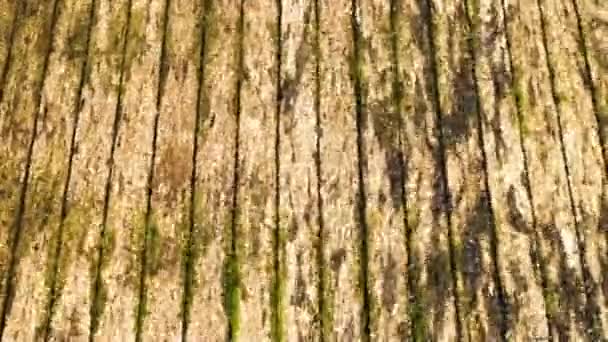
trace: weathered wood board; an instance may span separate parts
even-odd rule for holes
[[[576,234],[576,224],[568,189],[568,181],[560,134],[557,111],[552,92],[541,23],[541,15],[536,2],[516,1],[507,5],[505,9],[507,30],[514,67],[514,89],[521,116],[522,133],[524,138],[524,147],[528,162],[528,177],[530,184],[531,200],[536,222],[534,229],[537,235],[539,264],[544,289],[545,307],[549,321],[550,337],[577,339],[585,334],[585,294],[582,290],[582,273]]]
[[[536,261],[533,257],[536,239],[534,234],[533,215],[528,190],[528,162],[523,150],[520,117],[516,105],[513,87],[513,73],[504,28],[505,19],[501,1],[482,0],[468,2],[469,21],[474,38],[470,41],[473,48],[475,73],[480,103],[479,109],[487,167],[489,189],[494,212],[497,266],[504,293],[505,317],[504,327],[506,338],[520,341],[547,336],[547,324],[541,280],[536,267]]]
[[[63,265],[56,277],[61,280],[51,317],[49,338],[54,341],[67,339],[86,339],[97,330],[96,317],[105,306],[106,292],[96,286],[97,270],[105,265],[99,265],[99,249],[103,247],[106,255],[110,255],[115,242],[112,236],[101,234],[104,218],[112,145],[114,121],[118,101],[122,67],[122,47],[125,43],[127,16],[129,9],[128,1],[113,2],[103,1],[95,1],[94,17],[85,72],[84,87],[75,112],[77,123],[73,145],[74,152],[70,177],[66,197],[66,216],[63,222],[63,238],[58,257]]]
[[[449,246],[444,161],[439,131],[437,90],[435,84],[435,69],[431,44],[431,16],[429,2],[409,0],[401,2],[395,11],[397,39],[397,50],[400,57],[398,67],[401,93],[399,106],[403,123],[404,178],[406,203],[408,265],[407,270],[409,294],[409,330],[411,339],[422,340],[455,340],[459,334],[455,306],[455,289],[450,265],[451,259]]]
[[[408,335],[408,303],[407,272],[408,258],[406,237],[405,212],[403,134],[403,120],[399,103],[399,85],[400,79],[397,72],[397,45],[398,36],[394,30],[396,17],[389,1],[361,0],[356,2],[359,53],[357,63],[356,75],[361,83],[361,93],[362,111],[360,119],[361,133],[360,141],[363,158],[360,162],[363,174],[365,190],[366,214],[368,258],[369,323],[370,337],[373,340],[405,340]]]
[[[561,137],[563,144],[573,208],[576,224],[578,246],[581,254],[581,268],[588,303],[586,309],[587,319],[591,325],[593,339],[608,338],[608,315],[605,295],[600,287],[603,278],[601,259],[607,255],[606,241],[600,228],[601,209],[608,193],[606,167],[599,135],[592,89],[585,71],[585,57],[580,48],[580,33],[578,29],[576,12],[571,1],[557,0],[543,0],[539,3],[542,16],[542,25],[547,53],[553,93],[558,111]]]
[[[72,149],[72,139],[75,126],[75,111],[81,92],[88,47],[89,28],[93,11],[92,3],[88,1],[65,1],[57,5],[57,23],[54,30],[53,47],[48,60],[48,70],[43,81],[41,111],[32,152],[27,191],[25,195],[23,217],[21,222],[19,243],[16,250],[15,271],[12,281],[15,289],[15,296],[6,315],[5,335],[14,339],[37,340],[46,338],[48,323],[52,307],[62,280],[57,276],[66,265],[57,257],[58,247],[64,237],[62,219],[65,212],[64,200],[66,185],[68,179]]]
[[[20,341],[149,340],[313,341],[356,340],[601,340],[608,337],[608,194],[605,52],[606,6],[599,0],[195,0],[36,0],[0,1],[0,339]]]
[[[200,86],[197,107],[197,117],[195,143],[195,181],[193,189],[194,220],[189,255],[191,266],[186,281],[189,288],[185,293],[186,299],[185,304],[187,329],[184,336],[191,341],[207,338],[221,341],[233,338],[238,334],[240,291],[238,268],[238,259],[233,248],[237,238],[234,234],[235,162],[237,143],[237,118],[240,59],[241,10],[240,1],[228,0],[219,2],[205,2],[204,13],[204,34],[199,75]]]
[[[202,3],[180,0],[167,1],[167,22],[163,60],[160,64],[159,78],[160,76],[157,121],[155,157],[151,188],[150,221],[146,242],[148,270],[145,276],[145,298],[147,312],[142,323],[142,340],[166,339],[173,340],[181,338],[184,327],[184,311],[186,267],[192,223],[192,180],[195,131],[196,127],[200,58],[203,33],[203,17],[204,11]]]
[[[0,156],[0,187],[2,194],[0,198],[0,334],[6,329],[6,320],[14,302],[19,261],[24,257],[29,247],[21,241],[24,235],[26,242],[32,239],[22,232],[25,204],[25,195],[28,190],[29,175],[32,157],[32,149],[39,123],[46,110],[41,110],[44,104],[42,97],[44,81],[47,75],[52,41],[56,27],[57,7],[55,1],[36,1],[23,6],[19,27],[15,29],[10,59],[2,76],[4,82],[0,98],[0,135],[1,139]],[[19,60],[27,60],[29,63],[18,63]]]
[[[281,249],[274,253],[280,253],[279,278],[284,284],[282,309],[285,317],[281,321],[284,336],[286,340],[308,340],[317,341],[321,340],[320,307],[320,279],[321,273],[319,267],[320,249],[323,242],[319,236],[321,230],[319,184],[318,146],[319,136],[318,78],[317,69],[319,65],[317,21],[314,0],[283,0],[281,4],[281,81],[279,89],[281,93],[279,118],[279,175],[280,179],[279,222]]]

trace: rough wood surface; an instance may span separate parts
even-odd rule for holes
[[[66,266],[62,269],[57,277],[63,279],[54,308],[50,326],[50,340],[59,341],[66,339],[85,340],[97,327],[92,315],[98,315],[99,309],[105,307],[105,291],[96,289],[96,279],[99,257],[99,249],[103,245],[107,253],[111,252],[114,242],[111,236],[105,235],[102,240],[101,230],[104,218],[106,192],[109,173],[109,161],[111,157],[114,120],[117,104],[121,70],[121,47],[125,40],[126,22],[128,7],[128,1],[113,2],[95,1],[94,25],[91,33],[84,87],[76,109],[77,125],[73,145],[74,151],[71,174],[68,186],[66,215],[63,225],[64,236],[59,257]],[[99,292],[96,302],[94,298],[94,292]]]
[[[6,75],[8,71],[9,61],[12,55],[12,49],[14,42],[15,33],[18,26],[18,14],[19,14],[17,2],[10,0],[4,0],[0,2],[0,94],[5,85]]]
[[[55,290],[62,280],[57,278],[60,269],[65,267],[57,257],[58,245],[63,237],[62,216],[64,212],[64,194],[69,172],[69,163],[71,155],[71,140],[75,122],[74,114],[79,95],[79,89],[83,75],[92,5],[91,1],[66,1],[58,4],[57,21],[52,42],[53,46],[48,63],[48,70],[43,81],[41,116],[38,120],[32,154],[27,191],[25,195],[24,210],[20,228],[20,236],[15,263],[15,272],[12,281],[15,288],[15,295],[6,319],[5,335],[13,339],[42,340],[46,338],[49,309],[57,295]]]
[[[404,178],[407,210],[408,278],[409,298],[410,338],[420,340],[455,340],[458,334],[456,319],[453,279],[450,271],[450,257],[446,211],[443,159],[439,137],[437,114],[437,98],[431,39],[429,2],[408,0],[400,3],[396,10],[397,51],[400,57],[398,70],[402,86],[400,106],[404,123],[403,128]]]
[[[151,192],[150,223],[146,240],[148,270],[145,276],[145,300],[147,311],[142,328],[142,340],[175,340],[180,338],[183,331],[185,276],[191,225],[193,155],[194,151],[194,137],[196,125],[200,59],[204,10],[201,3],[182,0],[169,0],[167,4],[167,24],[163,60],[160,64],[158,110],[155,158]]]
[[[362,152],[365,157],[361,162],[365,186],[365,190],[367,237],[369,278],[368,282],[370,299],[370,339],[375,340],[405,340],[408,335],[408,322],[407,269],[408,259],[404,216],[405,212],[403,172],[404,158],[402,147],[403,119],[397,102],[400,80],[397,75],[396,54],[396,41],[398,37],[394,31],[395,17],[390,2],[374,0],[356,1],[358,26],[359,58],[356,72],[360,80],[362,88],[361,100],[363,104],[361,119],[362,135],[360,141]]]
[[[122,83],[119,87],[119,98],[114,126],[113,152],[110,162],[111,170],[109,192],[107,199],[107,215],[103,227],[103,234],[114,239],[113,247],[110,251],[102,247],[101,254],[105,265],[97,274],[97,288],[103,288],[106,297],[104,310],[98,313],[95,319],[99,325],[93,335],[101,339],[132,341],[140,331],[140,321],[145,314],[145,302],[140,301],[141,275],[148,261],[148,253],[144,251],[144,246],[153,222],[147,216],[148,183],[152,154],[157,92],[161,42],[163,38],[164,13],[165,1],[132,0],[128,16],[127,39],[122,66]]]
[[[606,5],[600,0],[195,0],[0,0],[0,339],[13,341],[202,340],[319,341],[468,340],[526,341],[534,339],[590,341],[608,339],[608,170],[606,166]]]
[[[600,0],[573,0],[572,5],[576,15],[582,41],[581,47],[583,55],[586,60],[586,71],[591,80],[591,89],[594,93],[595,107],[600,134],[603,143],[602,147],[605,161],[608,160],[608,59],[608,40],[605,38],[608,33],[608,4]],[[604,222],[603,230],[608,233],[608,223]],[[605,169],[605,173],[608,173],[608,169]],[[574,29],[570,26],[570,30]]]
[[[560,132],[565,152],[565,157],[576,224],[577,241],[581,257],[581,269],[588,303],[586,309],[587,319],[595,339],[608,338],[608,316],[605,296],[600,287],[603,278],[601,258],[607,256],[606,241],[599,227],[600,212],[607,195],[606,170],[599,137],[592,92],[585,71],[585,61],[580,49],[580,35],[578,31],[576,14],[572,2],[561,0],[540,0],[540,7],[543,19],[542,24],[550,69],[553,95],[556,101],[561,128]]]
[[[17,288],[15,282],[19,272],[19,261],[26,257],[30,248],[26,243],[33,238],[27,234],[32,234],[31,230],[22,235],[24,205],[24,197],[28,187],[33,144],[40,119],[45,114],[42,88],[47,74],[51,43],[55,24],[56,8],[55,1],[34,1],[23,7],[23,17],[15,34],[11,58],[7,66],[5,83],[0,96],[0,159],[2,163],[0,167],[0,187],[2,195],[0,199],[0,333],[4,332],[8,315],[12,308]],[[27,59],[28,63],[18,63]]]
[[[469,20],[474,37],[471,41],[473,46],[475,73],[480,103],[481,124],[488,174],[488,181],[495,221],[498,275],[504,289],[505,330],[506,338],[521,341],[547,336],[547,325],[541,281],[532,255],[535,247],[535,237],[533,233],[533,215],[527,187],[528,182],[527,163],[521,142],[522,136],[520,130],[521,123],[514,96],[511,62],[505,35],[503,6],[499,0],[469,0],[468,5]]]
[[[585,333],[585,294],[582,288],[582,275],[579,250],[577,242],[575,220],[569,195],[567,174],[558,124],[558,115],[551,88],[551,84],[544,46],[540,12],[536,2],[517,1],[512,3],[506,3],[507,27],[514,67],[514,89],[521,112],[522,130],[529,168],[528,172],[533,209],[535,214],[540,270],[544,285],[545,309],[548,315],[551,335],[557,338],[580,339]]]
[[[443,151],[445,158],[451,240],[450,244],[456,281],[458,313],[462,331],[462,338],[474,340],[501,339],[503,322],[501,296],[501,286],[496,276],[495,261],[494,218],[486,182],[487,172],[484,156],[481,149],[484,142],[480,139],[478,97],[474,75],[475,65],[470,46],[471,33],[467,20],[466,1],[439,1],[432,1],[433,36],[439,100],[439,124],[441,128],[443,141]]]
[[[319,43],[320,55],[320,122],[321,138],[320,161],[322,167],[321,180],[321,196],[323,203],[323,265],[325,269],[324,290],[323,334],[329,340],[359,340],[363,331],[361,319],[363,313],[363,301],[360,252],[361,228],[358,222],[358,187],[357,134],[354,91],[351,76],[354,44],[351,23],[351,3],[345,0],[339,1],[319,1],[318,15],[320,39]]]
[[[320,329],[319,288],[320,283],[319,252],[322,242],[319,238],[321,224],[320,220],[319,175],[317,142],[319,138],[317,95],[318,40],[316,21],[315,0],[284,0],[280,3],[282,7],[281,34],[281,95],[279,143],[280,200],[279,215],[280,241],[284,249],[276,252],[281,253],[279,278],[284,282],[283,307],[285,317],[282,322],[286,340],[293,341],[301,340],[312,341],[319,341],[321,337]]]
[[[276,274],[275,253],[285,253],[276,249],[277,224],[275,203],[277,173],[275,156],[277,115],[277,69],[278,30],[277,19],[280,14],[277,1],[269,0],[259,1],[243,0],[243,35],[241,76],[242,84],[240,91],[239,124],[238,195],[236,212],[237,238],[237,250],[241,275],[241,320],[239,336],[245,340],[256,340],[274,338],[279,338],[282,333],[281,323],[283,294],[280,274]]]
[[[191,341],[206,339],[224,341],[238,331],[239,313],[239,286],[238,267],[233,248],[234,203],[235,161],[237,142],[237,119],[240,40],[240,1],[236,0],[205,2],[204,36],[201,59],[202,67],[199,71],[199,97],[197,107],[195,176],[193,209],[194,219],[189,256],[191,265],[186,280],[189,289],[184,293],[187,330],[184,336]]]

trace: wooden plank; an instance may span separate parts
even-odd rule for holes
[[[567,179],[559,135],[557,110],[552,97],[550,80],[543,45],[540,14],[536,2],[515,1],[505,6],[507,31],[514,65],[514,89],[522,119],[522,133],[524,137],[524,145],[529,163],[528,176],[536,222],[535,229],[538,233],[539,251],[539,261],[544,284],[545,307],[549,319],[550,337],[558,339],[581,339],[585,334],[585,297],[582,288],[582,277],[579,252],[576,241],[575,222],[569,197]]]
[[[432,2],[433,11],[432,15],[436,64],[437,68],[437,83],[441,116],[440,121],[446,165],[451,225],[451,244],[457,281],[457,295],[463,339],[481,340],[501,338],[503,325],[501,307],[501,286],[496,277],[494,246],[494,227],[493,216],[486,180],[487,171],[479,137],[479,128],[478,101],[474,76],[474,65],[467,41],[470,37],[464,1],[445,1],[437,0]]]
[[[240,117],[238,173],[239,171],[237,222],[238,229],[237,242],[242,282],[241,295],[241,314],[240,337],[244,340],[256,340],[281,337],[282,331],[282,319],[283,284],[274,280],[282,280],[282,274],[276,274],[275,254],[276,250],[275,232],[277,228],[275,217],[276,176],[275,159],[277,80],[277,42],[278,34],[277,27],[278,9],[277,2],[272,0],[258,1],[250,1],[244,0],[243,60]]]
[[[151,224],[148,228],[147,251],[148,268],[146,276],[145,292],[147,312],[142,326],[142,340],[176,340],[182,337],[183,324],[184,258],[187,254],[191,223],[191,200],[193,159],[199,77],[198,73],[200,61],[203,15],[202,3],[183,0],[168,1],[168,10],[167,35],[164,42],[166,51],[164,60],[161,64],[160,103],[152,188],[151,211]]]
[[[103,245],[106,255],[111,255],[111,249],[115,242],[113,237],[108,234],[101,240],[101,229],[104,218],[104,210],[112,146],[114,120],[121,81],[122,47],[125,41],[128,1],[100,1],[96,3],[95,16],[95,25],[92,30],[85,84],[77,109],[77,127],[73,144],[74,152],[71,176],[68,187],[66,216],[63,223],[63,232],[64,236],[59,257],[64,268],[57,270],[62,274],[56,276],[63,280],[61,286],[57,291],[58,297],[53,312],[49,336],[51,341],[62,341],[66,339],[86,339],[97,327],[91,316],[105,309],[105,292],[96,288],[96,280],[99,256],[99,248]],[[94,292],[98,292],[97,299],[94,303]]]
[[[18,19],[18,6],[17,2],[10,0],[2,0],[0,3],[0,97],[2,97],[2,92],[5,85],[6,75],[8,71],[11,57],[11,52],[14,41],[15,33],[19,22]]]
[[[500,1],[486,0],[475,0],[468,3],[469,18],[472,26],[476,79],[479,92],[481,123],[488,174],[489,187],[495,218],[498,269],[504,290],[507,318],[505,329],[507,339],[518,341],[529,340],[548,336],[542,284],[533,257],[535,250],[535,240],[533,215],[527,185],[527,163],[523,150],[519,116],[516,106],[512,83],[513,77],[510,58],[506,42],[504,23],[504,13]]]
[[[399,95],[396,52],[397,37],[393,31],[396,19],[390,2],[378,0],[362,0],[357,2],[359,16],[360,34],[359,39],[360,59],[358,63],[358,76],[362,84],[362,92],[363,112],[361,125],[363,129],[361,140],[363,155],[362,166],[364,173],[366,200],[367,247],[369,251],[370,335],[371,340],[406,340],[408,335],[408,300],[407,275],[408,255],[405,226],[404,159],[402,142],[403,122],[399,105]]]
[[[286,267],[284,277],[284,295],[286,340],[294,341],[298,340],[317,341],[321,339],[319,303],[319,249],[321,242],[319,238],[320,227],[319,216],[318,170],[317,159],[318,121],[316,70],[318,65],[315,7],[314,0],[282,0],[281,53],[281,81],[280,144],[279,154],[280,168],[280,197],[279,218],[281,233],[281,242],[285,244],[280,267]]]
[[[357,151],[357,131],[355,115],[355,101],[354,88],[351,76],[352,59],[354,55],[353,33],[351,25],[351,4],[348,0],[334,1],[319,1],[320,64],[319,69],[320,87],[320,118],[321,139],[320,162],[322,167],[321,180],[321,196],[323,203],[323,213],[324,230],[322,238],[325,275],[323,281],[324,295],[324,304],[322,316],[324,330],[322,335],[329,340],[356,340],[363,339],[364,329],[361,320],[364,313],[360,259],[361,239],[357,203],[359,185]]]
[[[115,142],[111,178],[110,192],[108,200],[107,219],[103,234],[115,237],[115,244],[111,250],[102,250],[105,266],[99,273],[99,287],[103,287],[107,297],[105,310],[96,316],[99,326],[95,333],[95,338],[128,341],[135,340],[140,332],[140,325],[148,310],[140,299],[141,275],[147,262],[155,256],[144,252],[145,243],[156,228],[154,221],[146,218],[150,170],[154,135],[154,122],[156,114],[156,98],[158,93],[160,54],[163,36],[165,0],[134,0],[131,5],[124,61],[122,94],[118,106]]]
[[[14,280],[15,266],[28,248],[20,243],[21,230],[24,205],[24,197],[27,186],[28,173],[31,159],[32,145],[35,138],[35,131],[41,112],[43,79],[46,77],[55,12],[55,2],[39,1],[30,3],[24,7],[24,17],[15,35],[11,59],[27,61],[29,63],[11,63],[7,72],[6,84],[0,100],[0,157],[1,163],[0,170],[0,240],[0,339],[5,329],[6,318],[10,311],[15,292]]]
[[[433,59],[431,47],[430,14],[429,8],[425,2],[410,0],[405,0],[397,7],[396,14],[397,49],[400,60],[398,69],[402,93],[400,107],[404,123],[403,146],[405,160],[404,173],[407,213],[407,239],[409,254],[408,261],[408,286],[410,290],[410,339],[423,340],[455,340],[458,336],[453,281],[450,269],[450,256],[448,236],[447,211],[445,203],[444,166],[440,147],[437,117],[437,103]]]
[[[237,132],[237,106],[240,42],[239,43],[240,1],[236,0],[212,1],[212,7],[205,7],[204,67],[202,71],[202,79],[201,100],[198,111],[196,158],[196,181],[194,185],[194,230],[192,234],[190,258],[192,266],[191,273],[187,278],[191,285],[191,294],[186,291],[187,325],[187,339],[194,341],[201,339],[224,341],[233,336],[228,336],[232,329],[238,330],[239,294],[238,274],[233,273],[237,265],[231,253],[232,237],[236,140]]]
[[[584,55],[579,51],[580,35],[575,10],[572,1],[556,0],[541,0],[540,5],[543,21],[545,42],[547,50],[553,90],[556,100],[561,128],[561,134],[566,157],[568,177],[570,181],[572,199],[576,218],[578,246],[582,257],[582,270],[589,307],[587,309],[589,323],[593,324],[592,331],[588,331],[594,339],[608,339],[608,315],[606,298],[600,287],[602,282],[601,257],[608,254],[603,233],[599,228],[602,202],[608,194],[608,188],[606,171],[595,113],[592,90],[589,86],[588,78],[583,71],[585,67]]]
[[[605,162],[608,161],[608,46],[608,42],[605,38],[608,34],[608,3],[600,0],[573,0],[574,9],[577,16],[578,16],[577,25],[580,25],[580,30],[582,37],[582,46],[588,68],[588,75],[591,79],[592,90],[594,93],[597,119],[599,127],[599,133],[602,138],[603,146],[602,146]],[[602,223],[604,231],[608,232],[608,220]],[[604,295],[608,297],[608,285],[605,285]],[[604,208],[608,207],[608,200],[606,200]],[[608,210],[604,209],[603,211],[608,213]],[[607,260],[604,265],[608,265]],[[608,284],[606,279],[604,284]]]
[[[16,263],[13,283],[15,294],[7,319],[4,336],[17,340],[41,340],[45,338],[50,306],[54,297],[55,284],[62,281],[56,277],[57,269],[67,266],[58,264],[57,253],[57,245],[61,240],[61,223],[64,195],[70,164],[72,136],[74,128],[74,110],[77,104],[79,87],[83,76],[83,67],[86,57],[90,21],[93,7],[90,1],[78,1],[68,0],[58,5],[57,23],[52,41],[53,46],[48,63],[48,69],[43,88],[42,114],[39,120],[33,149],[18,251],[19,258]]]
[[[573,1],[578,18],[577,23],[582,36],[583,43],[582,48],[585,58],[588,76],[591,82],[599,132],[602,144],[604,162],[604,178],[608,174],[608,125],[608,41],[604,37],[608,36],[608,3],[596,0]],[[603,278],[600,283],[604,298],[604,308],[608,307],[608,193],[606,189],[608,182],[604,179],[604,196],[600,205],[599,231],[603,232],[604,240],[602,245],[601,237],[595,241],[598,250],[606,251],[596,257],[599,261]],[[603,311],[603,319],[608,316],[608,312]]]

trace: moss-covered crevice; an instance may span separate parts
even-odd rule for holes
[[[368,232],[366,192],[366,181],[368,162],[365,150],[365,132],[367,125],[367,89],[368,85],[367,76],[363,67],[363,48],[368,45],[361,31],[360,5],[358,0],[351,0],[351,19],[352,47],[349,55],[351,64],[350,68],[354,99],[354,109],[357,133],[356,140],[357,140],[358,184],[355,219],[360,232],[358,238],[359,246],[356,257],[357,261],[350,266],[355,269],[353,274],[359,274],[359,279],[357,289],[361,299],[362,307],[360,320],[361,324],[361,337],[363,341],[370,341],[372,321],[371,323],[372,298],[370,289]]]
[[[224,292],[224,309],[228,318],[229,330],[229,336],[231,341],[237,341],[238,339],[240,327],[240,312],[241,290],[241,280],[239,260],[237,253],[232,253],[227,255],[224,263],[222,280]]]
[[[90,290],[91,296],[90,320],[91,318],[89,338],[93,339],[99,327],[100,319],[104,313],[106,304],[108,299],[107,294],[107,290],[101,278],[103,272],[108,266],[117,244],[114,232],[110,229],[102,229],[101,236],[98,246],[93,250],[89,259],[89,273],[91,276],[90,283],[92,287]]]

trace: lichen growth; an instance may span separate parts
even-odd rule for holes
[[[132,68],[134,61],[142,55],[146,46],[146,34],[147,16],[148,14],[146,10],[138,9],[132,9],[129,24],[125,59],[124,62],[124,72],[126,72],[125,80],[128,81],[131,77]]]
[[[409,313],[411,322],[412,331],[411,332],[413,341],[427,341],[428,339],[427,332],[430,328],[426,317],[426,310],[421,302],[420,298],[413,300]]]
[[[102,276],[103,271],[108,265],[116,246],[116,239],[112,230],[107,228],[106,230],[102,232],[101,239],[99,246],[93,251],[93,255],[90,259],[89,268],[90,266],[89,272],[92,278],[90,282],[92,287],[90,292],[92,296],[91,303],[91,334],[95,334],[99,326],[100,319],[103,315],[108,297],[106,288],[102,280],[97,278]],[[97,256],[101,251],[101,258],[99,261]]]
[[[224,265],[223,279],[224,295],[224,309],[228,318],[231,334],[230,339],[234,341],[239,339],[238,338],[240,327],[240,309],[241,287],[241,279],[239,265],[239,259],[236,253],[232,253],[227,256]]]

